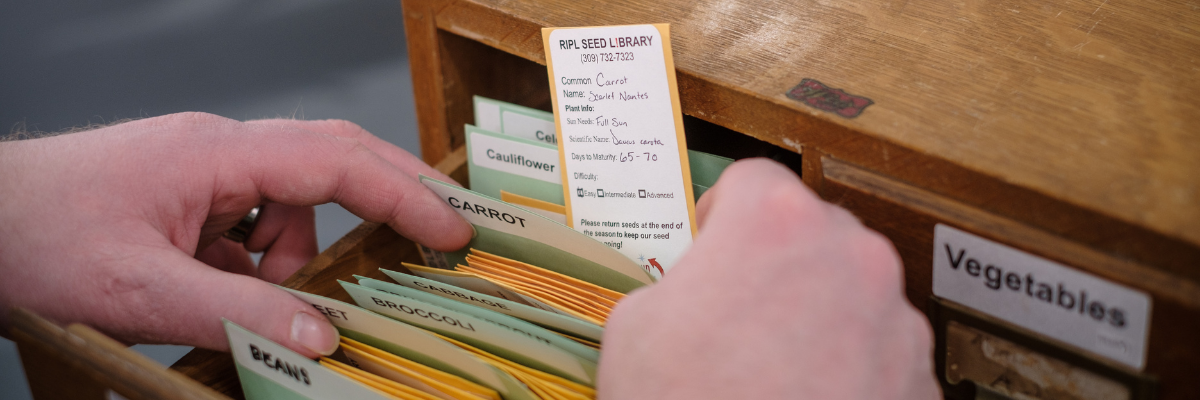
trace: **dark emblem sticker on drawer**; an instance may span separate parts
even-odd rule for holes
[[[814,79],[804,78],[801,83],[786,93],[787,97],[821,110],[833,112],[845,118],[854,118],[860,115],[864,109],[874,103],[871,99],[860,96],[851,95],[840,89],[831,88]]]

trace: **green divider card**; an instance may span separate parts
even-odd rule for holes
[[[483,129],[541,143],[545,143],[556,147],[557,143],[555,134],[556,130],[552,113],[478,96],[473,97],[476,125]]]
[[[430,367],[458,376],[497,391],[506,400],[533,399],[537,397],[510,375],[488,364],[472,354],[422,329],[344,302],[290,289],[282,288],[298,298],[310,304],[324,315],[339,331],[341,335],[381,350]]]
[[[498,312],[478,306],[446,298],[402,285],[354,275],[360,285],[377,290],[417,300],[474,316],[528,336],[542,342],[558,347],[584,359],[597,363],[599,359],[599,351],[572,340],[556,334],[546,329],[523,320]]]
[[[602,340],[604,328],[600,326],[574,317],[545,310],[528,305],[478,292],[437,280],[390,270],[382,269],[380,270],[401,285],[443,297],[499,312],[566,334],[598,342]]]
[[[689,164],[693,185],[697,185],[709,188],[714,185],[722,173],[728,166],[735,161],[732,159],[693,150],[688,150]],[[694,195],[697,199],[701,196],[698,194]]]
[[[342,286],[361,307],[418,327],[458,340],[505,359],[588,386],[594,386],[597,366],[595,362],[584,359],[558,347],[538,340],[527,334],[474,316],[422,301],[389,293],[347,282],[339,281]]]
[[[702,195],[710,189],[709,187],[695,184],[693,184],[693,192],[696,200],[698,201]]]
[[[557,146],[534,142],[481,129],[471,125],[465,126],[470,188],[475,191],[499,199],[501,190],[560,205],[564,203]]]
[[[624,294],[654,281],[651,275],[632,260],[605,244],[580,232],[526,210],[463,188],[447,184],[422,176],[421,181],[476,228],[477,235],[463,249],[445,254],[444,263],[452,268],[458,264],[465,264],[465,257],[470,247],[530,264],[592,283]]]
[[[547,186],[548,181],[530,177],[537,175],[529,171],[525,173],[499,172],[493,168],[482,169],[482,176],[477,177],[475,170],[481,169],[473,165],[474,155],[472,151],[472,131],[490,134],[491,138],[480,138],[488,144],[497,143],[497,139],[506,138],[515,139],[512,144],[502,145],[520,150],[511,154],[531,153],[536,154],[537,150],[529,148],[531,144],[555,150],[554,169],[558,169],[557,146],[553,134],[555,130],[553,113],[525,107],[480,96],[474,96],[476,126],[467,125],[468,159],[471,179],[470,184],[471,189],[498,199],[502,190],[559,205],[565,205],[562,195],[561,177],[553,179],[554,188]],[[716,182],[723,170],[733,163],[733,159],[688,149],[689,164],[694,191],[695,200]],[[485,155],[482,164],[490,164]]]
[[[346,398],[367,400],[372,399],[386,400],[390,397],[328,369],[318,363],[227,320],[223,320],[231,351],[246,398],[250,400],[285,399],[337,399]]]

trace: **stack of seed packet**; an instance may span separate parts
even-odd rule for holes
[[[607,315],[628,292],[654,282],[656,276],[611,247],[564,225],[565,213],[553,114],[481,97],[475,97],[476,126],[466,125],[470,190],[425,177],[420,181],[474,226],[477,235],[461,250],[443,253],[422,249],[426,266],[398,262],[391,270],[382,270],[391,282],[353,275],[340,282],[356,305],[284,288],[322,312],[341,334],[339,349],[332,356],[312,360],[228,321],[224,323],[246,399],[436,399],[453,400],[496,399],[594,399],[597,367]],[[693,151],[689,155],[696,197],[706,191],[733,160]]]

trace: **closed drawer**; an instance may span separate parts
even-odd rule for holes
[[[1035,343],[1039,349],[1052,349],[1059,359],[1069,359],[1082,368],[1085,363],[1091,371],[1103,367],[1126,373],[1130,378],[1124,383],[1137,384],[1158,380],[1158,399],[1190,399],[1200,397],[1200,381],[1195,380],[1200,368],[1200,290],[1195,283],[1148,266],[1122,259],[985,211],[836,159],[825,156],[816,168],[806,169],[807,174],[819,169],[821,179],[805,178],[823,198],[850,210],[866,225],[886,235],[894,244],[904,263],[907,295],[914,305],[930,314],[939,344],[945,344],[948,331],[963,333],[963,329],[953,331],[954,321],[961,326],[983,320],[991,322],[969,328],[1015,343]],[[933,263],[938,251],[935,247],[935,228],[939,223],[995,243],[1146,294],[1151,301],[1144,371],[1140,371],[1053,339],[934,295],[933,284]],[[948,383],[945,363],[939,363],[938,378]],[[937,360],[945,360],[946,346],[939,346]],[[1045,383],[1060,378],[1050,375],[1043,376]],[[1133,388],[1132,394],[1144,393],[1148,390]],[[947,394],[958,393],[951,387]],[[951,373],[951,380],[961,380]],[[981,285],[978,290],[990,290]]]

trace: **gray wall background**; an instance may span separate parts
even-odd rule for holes
[[[240,120],[285,116],[309,119],[339,118],[354,121],[370,131],[416,154],[419,150],[411,85],[398,0],[311,0],[205,1],[159,0],[55,1],[11,0],[0,3],[0,134],[21,129],[52,132],[72,127],[127,118],[149,117],[185,111],[202,111]],[[30,399],[14,344],[0,338],[0,399]],[[334,204],[317,207],[318,244],[324,249],[362,221]],[[186,347],[137,345],[136,349],[168,365],[186,353]]]

